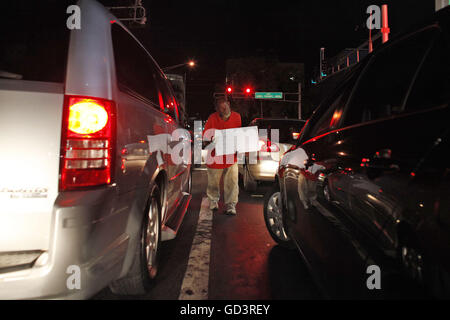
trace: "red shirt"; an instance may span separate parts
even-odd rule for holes
[[[227,120],[223,120],[220,116],[218,112],[211,114],[206,122],[203,134],[209,129],[216,129],[220,130],[232,128],[237,128],[242,126],[240,114],[231,110],[231,115]],[[229,167],[234,164],[237,160],[237,154],[234,155],[234,162],[227,164],[226,161],[227,155],[219,156],[215,156],[215,150],[212,150],[212,152],[208,152],[207,161],[207,166],[211,168],[218,169],[223,169]],[[208,139],[215,135],[213,131],[212,135],[209,134],[205,137]]]

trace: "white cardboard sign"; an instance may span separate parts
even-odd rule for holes
[[[233,154],[237,153],[254,152],[258,151],[258,143],[259,139],[257,126],[253,126],[249,127],[245,127],[235,128],[220,130],[215,130],[215,153],[217,156]]]

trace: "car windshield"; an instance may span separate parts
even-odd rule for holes
[[[64,80],[70,30],[66,27],[66,19],[70,16],[66,13],[67,1],[51,1],[51,7],[42,5],[39,1],[30,1],[18,0],[9,2],[10,11],[15,14],[6,15],[0,20],[1,30],[8,30],[8,32],[3,32],[0,38],[0,62],[1,78],[56,82],[63,82]]]
[[[301,120],[290,120],[286,119],[286,120],[282,119],[278,120],[269,120],[259,119],[254,122],[258,129],[267,129],[269,137],[271,136],[271,129],[279,129],[279,142],[284,143],[289,143],[293,144],[296,141],[293,136],[293,133],[300,133],[305,121]]]

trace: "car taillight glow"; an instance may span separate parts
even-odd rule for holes
[[[108,116],[107,112],[104,107],[100,105],[91,99],[85,99],[81,101],[74,104],[69,107],[69,121],[68,128],[69,130],[79,134],[89,134],[94,133],[99,131],[105,127],[108,121]]]
[[[107,184],[112,183],[112,163],[114,151],[115,127],[115,120],[114,103],[108,100],[88,97],[66,96],[64,102],[61,150],[61,169],[60,190],[70,190]]]
[[[279,152],[279,148],[276,144],[272,143],[269,139],[265,140],[266,139],[260,139],[258,143],[259,151],[262,152]]]

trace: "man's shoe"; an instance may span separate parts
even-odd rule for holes
[[[210,205],[209,207],[211,211],[219,210],[218,209],[218,202],[216,201],[210,201]]]
[[[236,215],[237,213],[235,208],[229,208],[231,209],[227,209],[226,214],[229,215]]]

